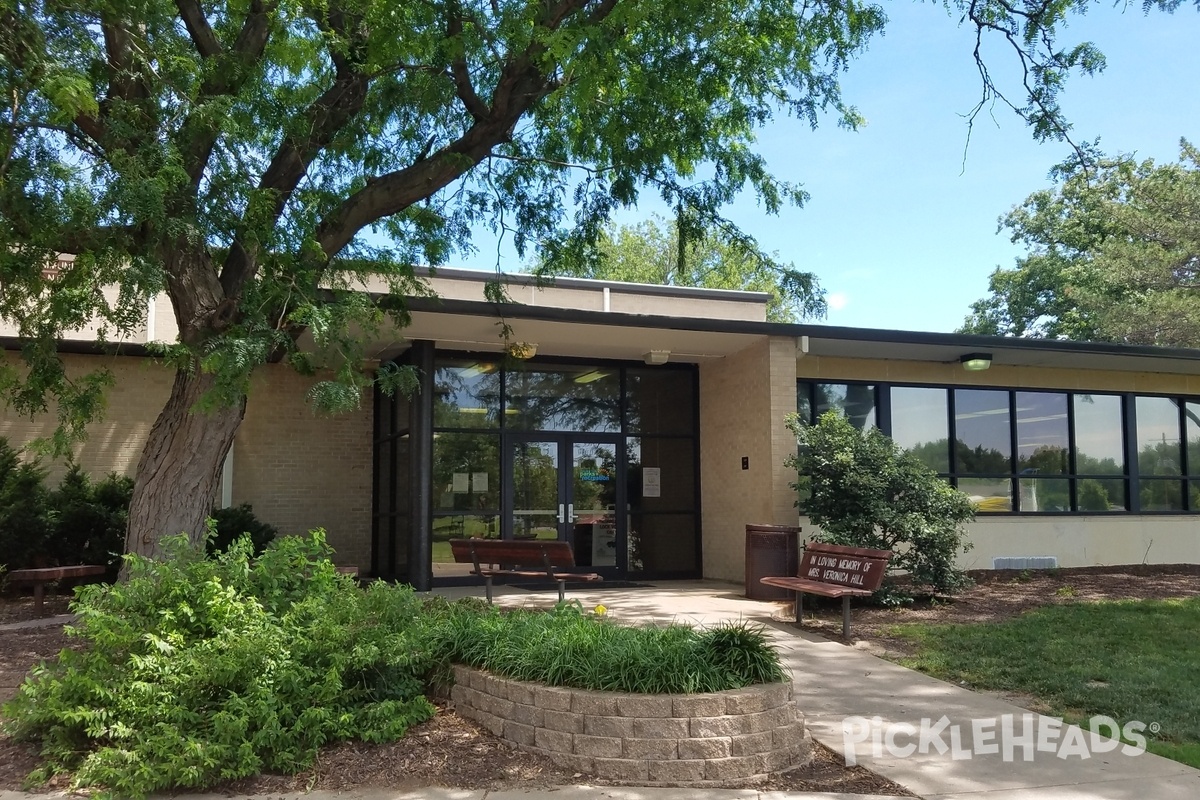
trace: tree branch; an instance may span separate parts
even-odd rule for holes
[[[441,190],[489,156],[497,145],[509,140],[518,121],[534,104],[559,86],[553,77],[542,74],[536,65],[545,51],[538,36],[525,51],[506,63],[493,93],[487,116],[477,120],[460,138],[425,159],[417,161],[404,168],[367,181],[364,187],[347,198],[318,224],[316,238],[327,258],[335,256],[365,227],[381,219],[395,214]],[[588,5],[588,0],[564,0],[546,10],[538,25],[553,31]],[[604,0],[594,7],[588,17],[590,25],[602,21],[616,5],[616,0]]]
[[[477,121],[487,118],[491,110],[477,95],[472,85],[465,55],[452,59],[450,72],[454,82],[457,95],[472,118]],[[447,24],[447,39],[453,39],[463,36],[463,18],[461,6],[456,2],[448,3],[449,13]]]
[[[211,45],[202,45],[193,31],[184,7],[192,4],[186,0],[178,0],[180,11],[202,57],[208,58],[205,48],[215,45],[221,63],[210,69],[200,89],[195,108],[188,116],[179,131],[180,152],[193,189],[198,189],[219,135],[219,124],[201,114],[202,107],[206,102],[218,97],[234,95],[241,89],[251,72],[249,66],[261,59],[270,35],[270,18],[278,4],[278,0],[253,0],[231,51],[223,52],[213,36]],[[210,37],[212,33],[197,6],[197,14]]]
[[[203,59],[215,58],[223,53],[223,49],[209,24],[199,3],[192,0],[176,0],[176,6],[198,52]]]
[[[361,69],[365,54],[365,39],[359,29],[361,18],[349,16],[331,4],[327,17],[317,22],[349,43],[348,53],[343,53],[335,47],[330,54],[336,70],[334,83],[306,111],[307,133],[303,135],[286,135],[259,182],[258,189],[273,192],[271,219],[278,219],[291,195],[305,175],[310,164],[352,118],[361,111],[367,96],[369,78]],[[257,245],[247,246],[245,228],[236,233],[222,269],[220,278],[222,287],[228,296],[236,296],[257,270]]]

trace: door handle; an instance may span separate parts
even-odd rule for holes
[[[572,502],[568,506],[568,518],[570,522],[574,523],[576,520],[576,516],[574,510],[574,506]]]
[[[564,505],[560,503],[558,506],[558,522],[561,524],[565,522],[566,520],[564,512]]]

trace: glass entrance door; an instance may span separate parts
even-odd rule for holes
[[[614,577],[625,570],[624,535],[617,510],[624,494],[620,482],[623,467],[618,438],[572,434],[511,436],[505,448],[508,482],[505,539],[559,539],[572,543],[577,565]]]
[[[547,539],[554,540],[562,538],[562,527],[565,520],[565,502],[562,497],[562,483],[560,471],[560,445],[559,441],[521,440],[512,441],[508,449],[509,467],[508,473],[512,480],[510,526],[505,538],[524,539]]]

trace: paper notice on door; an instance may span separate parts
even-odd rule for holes
[[[484,493],[488,491],[488,482],[489,476],[487,472],[476,472],[472,474],[472,491],[475,493]]]
[[[452,493],[468,493],[470,490],[469,481],[470,477],[469,473],[454,473],[452,480]]]
[[[657,467],[644,467],[642,473],[642,493],[643,497],[652,497],[656,498],[661,496],[661,468]]]

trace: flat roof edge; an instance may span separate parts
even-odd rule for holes
[[[772,296],[769,292],[637,283],[614,280],[586,278],[567,276],[549,276],[543,280],[547,288],[558,287],[597,289],[608,288],[613,292],[684,298],[729,300],[739,302],[767,303]],[[482,282],[496,278],[518,285],[535,285],[540,279],[529,273],[517,273],[499,272],[461,268],[437,268],[421,267],[414,270],[419,276],[445,277]]]

